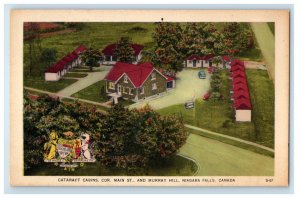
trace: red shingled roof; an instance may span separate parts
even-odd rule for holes
[[[61,59],[56,63],[54,64],[46,70],[46,73],[56,73],[63,70],[66,64],[67,64],[73,61],[78,57],[80,53],[84,52],[87,48],[83,45],[80,45],[71,53],[67,55]]]
[[[228,62],[230,62],[231,58],[228,56],[222,56],[222,59]]]
[[[117,44],[115,43],[113,44],[111,44],[105,47],[102,51],[104,55],[109,56],[113,56],[114,54],[115,49]],[[141,51],[144,47],[144,46],[137,44],[133,44],[130,46],[134,49],[135,55],[135,56],[139,55]]]
[[[187,56],[187,60],[208,60],[214,57],[214,55],[210,54],[211,55],[200,56],[196,55],[192,55],[188,57]]]
[[[232,66],[237,65],[244,66],[244,62],[239,60],[235,60],[231,61],[230,65]]]
[[[238,70],[243,71],[245,70],[245,67],[240,65],[234,65],[233,67],[232,65],[230,71],[233,72]]]
[[[104,79],[115,82],[118,81],[123,74],[126,74],[130,80],[134,85],[137,88],[141,86],[147,78],[152,72],[155,69],[152,63],[148,62],[135,65],[135,64],[124,63],[122,62],[117,62],[115,65],[106,76]],[[165,75],[164,77],[167,79],[168,79]]]
[[[244,72],[240,70],[236,70],[235,72],[232,72],[231,77],[235,78],[239,77],[246,78],[245,72]]]
[[[238,110],[251,110],[251,103],[249,91],[247,83],[245,69],[244,64],[245,63],[239,60],[233,60],[231,63],[231,69],[232,73],[231,75],[233,78],[232,82],[233,90],[234,108]]]
[[[239,99],[235,100],[234,105],[237,110],[251,110],[251,104],[249,99],[247,99],[241,98],[243,99]]]
[[[87,50],[87,48],[83,45],[81,45],[77,47],[72,53],[79,55],[81,53]]]

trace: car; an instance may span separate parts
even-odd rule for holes
[[[188,109],[194,108],[194,105],[195,107],[194,101],[190,100],[192,101],[186,101],[185,104],[185,108]]]
[[[198,77],[201,79],[205,79],[206,78],[206,74],[205,71],[201,70],[198,72]]]

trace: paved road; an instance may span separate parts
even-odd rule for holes
[[[103,79],[108,72],[106,69],[105,71],[99,72],[89,72],[87,77],[82,78],[76,82],[67,87],[62,90],[56,93],[59,95],[64,96],[70,96],[75,93],[97,82]]]
[[[199,169],[197,173],[198,176],[269,176],[274,174],[274,158],[262,155],[234,146],[217,141],[194,134],[190,134],[185,145],[180,149],[180,154],[189,157],[193,159],[198,163]]]
[[[146,100],[144,101],[140,101],[134,104],[129,106],[129,108],[139,108],[144,106],[148,104],[154,109],[159,109],[173,105],[185,103],[187,100],[191,100],[194,96],[198,98],[203,96],[207,91],[210,87],[210,81],[209,83],[210,74],[208,74],[206,69],[206,74],[207,78],[205,79],[199,79],[198,76],[198,71],[200,70],[188,69],[184,69],[184,70],[178,73],[176,81],[176,88],[168,92],[167,95],[159,97],[160,98]]]
[[[251,23],[251,26],[255,35],[257,41],[265,60],[267,63],[268,70],[271,78],[275,81],[275,40],[274,36],[271,31],[267,23]]]

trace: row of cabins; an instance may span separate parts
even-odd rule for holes
[[[175,88],[175,78],[164,74],[153,66],[151,62],[147,62],[139,64],[130,64],[121,62],[117,62],[104,79],[105,79],[106,83],[106,92],[113,100],[115,104],[118,103],[118,98],[122,97],[123,99],[127,100],[131,100],[135,102],[145,99],[160,96],[169,90]]]
[[[211,54],[203,56],[193,55],[187,57],[184,63],[184,66],[188,68],[208,68],[217,65],[213,65],[214,63],[213,64],[215,58],[220,59],[221,63],[220,63],[219,67],[228,68],[230,68],[230,64],[231,60],[229,56],[215,56]]]
[[[231,73],[232,85],[232,89],[231,94],[232,92],[233,107],[235,110],[235,115],[236,121],[241,121],[245,122],[246,121],[250,122],[251,120],[251,111],[252,109],[250,96],[247,81],[245,70],[244,62],[237,60],[233,60],[230,64],[231,66],[231,70],[230,68]]]
[[[73,51],[69,54],[65,56],[57,62],[49,67],[45,72],[45,80],[48,81],[57,81],[61,79],[67,72],[68,71],[73,68],[76,67],[80,66],[82,64],[81,55],[87,48],[83,45],[80,45]]]

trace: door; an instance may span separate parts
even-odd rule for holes
[[[193,67],[196,67],[196,60],[193,60]]]
[[[123,86],[119,85],[117,87],[117,94],[120,95],[122,94],[122,87]]]

